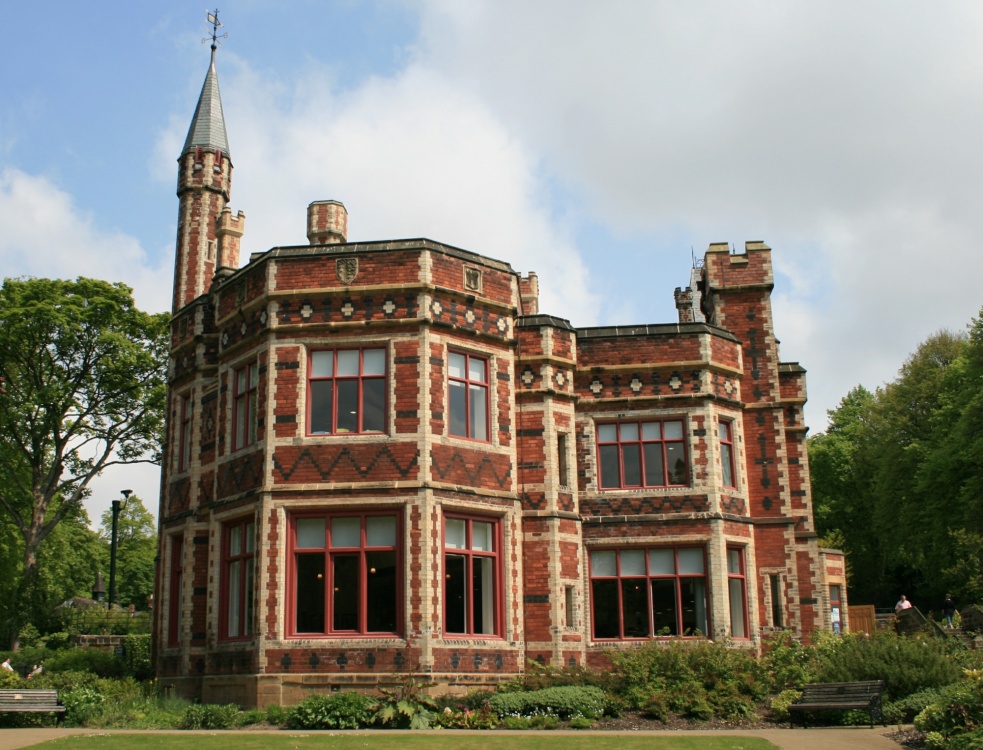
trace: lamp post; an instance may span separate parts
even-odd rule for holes
[[[111,609],[116,600],[116,569],[118,517],[121,510],[125,505],[132,492],[129,488],[121,491],[123,497],[122,501],[117,499],[112,501],[111,555],[110,564],[110,578],[108,608]]]

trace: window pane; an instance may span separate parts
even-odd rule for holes
[[[471,549],[480,551],[493,551],[493,524],[482,522],[472,522],[472,542]]]
[[[357,376],[359,373],[359,368],[360,350],[343,350],[337,352],[337,376]]]
[[[460,378],[465,378],[465,368],[466,358],[464,355],[456,353],[450,353],[449,358],[448,371],[449,377]]]
[[[468,379],[483,383],[487,383],[487,362],[481,359],[471,357],[468,362]]]
[[[236,409],[235,420],[236,424],[235,437],[235,448],[242,448],[246,443],[245,439],[247,423],[246,412],[246,399],[244,397],[236,399]]]
[[[663,443],[647,443],[643,445],[645,468],[645,486],[663,486],[666,484],[664,472]]]
[[[722,478],[724,486],[731,487],[735,486],[733,475],[733,463],[731,445],[721,445]]]
[[[318,351],[311,353],[311,373],[312,377],[329,377],[333,375],[334,351]]]
[[[743,579],[729,579],[729,596],[731,631],[732,638],[746,638],[747,634],[745,626],[745,622],[744,583]]]
[[[448,518],[446,521],[446,533],[445,546],[451,548],[460,549],[464,549],[466,545],[465,528],[466,522],[461,519],[456,519]]]
[[[645,554],[644,550],[625,550],[620,552],[621,576],[636,575],[645,575]]]
[[[384,379],[371,379],[363,381],[363,423],[362,428],[364,432],[374,431],[379,432],[384,431],[384,412],[386,383]]]
[[[591,576],[617,576],[617,571],[616,552],[611,550],[606,550],[602,551],[593,551],[590,553],[591,565]]]
[[[239,622],[241,601],[240,598],[240,583],[241,561],[237,561],[229,564],[228,569],[229,574],[228,589],[229,593],[228,608],[228,637],[237,637],[239,634]]]
[[[465,577],[465,558],[460,555],[445,555],[446,632],[451,633],[465,633],[467,604],[466,595],[467,583]]]
[[[332,432],[333,386],[333,381],[313,381],[310,385],[311,396],[310,421],[310,433],[328,433]]]
[[[337,380],[338,394],[337,432],[343,433],[358,432],[358,380],[353,380]]]
[[[674,551],[670,549],[656,549],[648,551],[649,561],[649,571],[651,575],[675,575],[675,569]]]
[[[687,468],[685,462],[684,450],[682,443],[666,443],[666,454],[669,471],[669,483],[675,485],[682,485],[687,483]]]
[[[616,579],[592,581],[592,586],[594,637],[599,639],[620,637],[620,613],[618,601],[618,583]]]
[[[367,578],[367,620],[366,627],[368,632],[395,632],[397,615],[396,564],[396,551],[387,551],[383,552],[366,552]]]
[[[395,546],[396,542],[396,518],[393,516],[371,516],[366,519],[366,545],[372,547],[391,546]]]
[[[474,634],[494,634],[495,609],[494,604],[494,559],[485,557],[472,557],[473,573],[472,577]]]
[[[296,633],[324,633],[324,554],[320,554],[300,554],[296,556],[296,594],[295,598],[297,614]]]
[[[241,526],[236,525],[229,530],[230,537],[229,544],[229,556],[238,556],[241,552],[242,530]]]
[[[656,440],[661,438],[661,425],[657,422],[642,423],[642,440]]]
[[[617,445],[600,445],[601,472],[600,485],[603,488],[615,488],[621,486],[619,459],[619,449]]]
[[[624,637],[647,637],[649,633],[648,600],[647,588],[645,578],[621,580],[624,629]]]
[[[677,440],[683,438],[683,427],[681,421],[665,422],[664,427],[665,439]]]
[[[733,574],[741,574],[740,555],[740,551],[736,549],[727,549],[727,559],[728,573]]]
[[[680,579],[680,584],[682,604],[682,615],[683,635],[708,634],[706,613],[705,578],[686,578]]]
[[[363,351],[363,375],[384,375],[386,363],[386,349],[369,349]]]
[[[617,442],[617,426],[612,424],[604,424],[602,425],[598,425],[598,442]]]
[[[635,487],[641,485],[641,462],[640,445],[635,444],[633,445],[622,445],[622,452],[624,479],[624,487]]]
[[[239,394],[243,393],[247,387],[247,376],[246,369],[244,368],[236,372],[236,393]]]
[[[361,547],[361,519],[358,517],[342,517],[340,518],[333,518],[331,522],[331,548],[348,547]]]
[[[258,363],[254,363],[248,367],[248,383],[250,387],[256,387],[258,383]]]
[[[323,549],[325,545],[325,519],[321,518],[298,518],[296,524],[296,547],[301,548]]]
[[[449,431],[451,435],[460,436],[466,436],[466,386],[463,382],[451,381],[449,384]]]
[[[333,630],[338,631],[345,630],[349,631],[358,629],[359,592],[359,555],[333,555]]]
[[[620,424],[620,439],[623,441],[637,441],[639,438],[639,425],[635,423]]]
[[[653,634],[657,636],[673,636],[679,634],[676,588],[676,579],[656,579],[651,581],[653,616]]]
[[[478,439],[487,439],[488,432],[487,421],[487,388],[472,385],[469,390],[470,392],[471,426],[470,437]]]
[[[243,635],[253,635],[254,596],[253,590],[255,562],[254,558],[249,558],[245,560],[245,581],[244,585],[245,607],[243,630]]]
[[[255,549],[255,525],[252,521],[246,524],[245,531],[245,549],[247,553],[253,553]]]
[[[704,550],[701,548],[682,548],[678,550],[679,574],[704,574]]]
[[[719,422],[719,436],[720,440],[730,442],[730,427],[729,423],[725,422]]]

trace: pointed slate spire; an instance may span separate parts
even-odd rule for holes
[[[215,47],[212,47],[210,67],[206,76],[191,125],[181,155],[199,147],[209,150],[220,150],[227,158],[231,159],[215,63]]]

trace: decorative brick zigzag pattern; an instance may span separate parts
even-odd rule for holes
[[[361,477],[366,478],[375,471],[380,461],[387,460],[392,467],[404,478],[409,477],[411,472],[418,464],[419,454],[417,450],[407,465],[401,466],[396,458],[387,446],[382,446],[365,466],[361,465],[350,449],[344,448],[336,454],[332,460],[327,465],[322,467],[315,456],[308,450],[302,451],[291,467],[286,467],[274,456],[274,471],[278,476],[278,481],[290,481],[294,474],[305,464],[312,466],[323,481],[329,481],[338,468],[342,465],[355,470]]]
[[[479,479],[489,474],[497,486],[504,489],[511,484],[511,469],[507,470],[503,476],[499,476],[492,460],[487,456],[483,456],[476,468],[471,469],[465,460],[460,454],[455,452],[444,466],[440,465],[436,457],[431,451],[431,460],[435,474],[442,480],[446,479],[455,469],[465,475],[471,486],[481,486]]]

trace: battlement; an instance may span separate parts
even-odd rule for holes
[[[706,251],[703,278],[706,291],[717,293],[759,287],[770,289],[774,286],[774,278],[771,260],[771,248],[762,241],[747,241],[745,245],[745,252],[740,254],[732,253],[728,243],[711,243]]]

